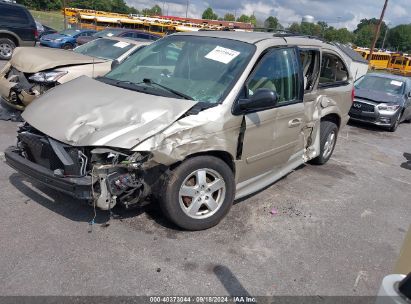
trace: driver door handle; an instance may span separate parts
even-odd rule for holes
[[[288,126],[291,128],[296,127],[301,125],[302,121],[302,119],[298,118],[291,120],[288,122]]]

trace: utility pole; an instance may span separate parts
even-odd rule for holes
[[[377,41],[378,40],[381,27],[385,13],[388,4],[388,0],[385,0],[384,6],[378,23],[375,32],[375,36],[373,40],[372,47],[371,46],[369,57],[368,55],[368,60],[371,60],[372,58],[373,52],[376,45]]]
[[[384,49],[385,44],[387,36],[389,29],[389,23],[385,24],[387,25],[383,40],[382,44],[381,49]]]
[[[189,4],[189,0],[187,0],[186,5],[186,19],[188,16],[188,10]]]
[[[64,30],[68,29],[67,28],[67,24],[66,9],[67,4],[66,1],[68,0],[63,0],[63,8],[64,24]]]

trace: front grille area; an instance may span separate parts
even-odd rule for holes
[[[353,103],[353,108],[354,108],[361,111],[368,112],[375,112],[375,106],[355,100],[354,105]]]
[[[67,176],[77,176],[81,175],[81,170],[82,164],[79,155],[79,149],[64,144],[58,143],[65,151],[73,163],[69,165],[64,165],[63,161],[56,154],[47,136],[46,135],[29,132],[20,132],[18,135],[19,142],[25,153],[26,158],[33,162],[53,171],[57,169],[63,170],[63,174]]]
[[[377,120],[373,117],[364,116],[358,113],[353,113],[351,110],[349,114],[350,118],[357,119],[365,121],[374,122]]]

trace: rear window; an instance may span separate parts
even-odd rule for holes
[[[31,20],[28,15],[22,7],[9,5],[0,5],[0,24],[4,24],[5,25],[9,24],[14,25],[27,25],[31,23]]]

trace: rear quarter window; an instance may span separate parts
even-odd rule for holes
[[[5,25],[29,25],[31,20],[31,19],[28,14],[22,7],[9,5],[0,5],[0,24]]]
[[[338,56],[330,53],[324,52],[322,56],[321,65],[319,84],[320,87],[333,86],[339,86],[346,85],[349,78],[348,70],[342,59]]]

